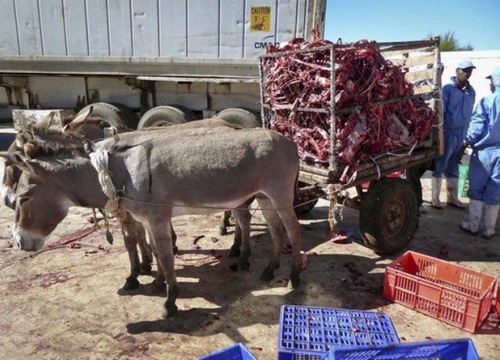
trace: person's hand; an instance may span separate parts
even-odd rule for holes
[[[456,156],[456,162],[459,164],[461,164],[461,159],[462,161],[463,156],[468,145],[464,143],[458,152]]]

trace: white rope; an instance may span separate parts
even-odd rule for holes
[[[226,211],[227,210],[239,210],[239,208],[232,208],[212,206],[192,205],[181,204],[175,203],[155,203],[147,201],[143,201],[125,197],[126,196],[120,196],[119,199],[122,203],[131,202],[129,203],[142,204],[158,207],[170,207],[191,208]],[[312,200],[305,201],[291,207],[275,208],[262,208],[259,206],[252,211],[275,210],[281,210],[299,207],[312,202],[316,201],[323,196],[318,196],[311,199]]]
[[[116,189],[113,183],[111,178],[111,174],[108,168],[108,158],[109,160],[108,152],[104,150],[99,149],[89,154],[91,163],[94,167],[98,173],[98,179],[104,193],[109,199],[105,206],[105,212],[116,216],[119,206],[119,201],[120,199],[117,195]]]

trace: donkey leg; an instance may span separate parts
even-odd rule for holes
[[[250,241],[250,227],[251,215],[249,211],[247,206],[243,204],[238,208],[232,211],[237,221],[237,229],[240,235],[238,241],[236,232],[235,233],[235,240],[233,245],[231,248],[231,253],[238,242],[241,244],[241,254],[239,262],[239,268],[243,270],[248,270],[250,266],[249,258],[251,254]]]
[[[242,233],[241,228],[238,223],[237,221],[235,225],[235,230],[233,244],[231,247],[229,257],[236,257],[240,256],[241,252],[240,249],[242,242]],[[251,204],[254,200],[256,196],[254,196],[249,199],[243,204],[238,207],[241,208],[245,208],[248,212],[248,209]],[[225,214],[227,213],[226,211]]]
[[[226,212],[225,210],[223,216],[219,225],[219,234],[222,235],[226,235],[227,233],[227,227],[230,225],[229,220],[229,219],[231,215],[231,211],[227,210]]]
[[[141,275],[151,275],[153,258],[151,247],[146,238],[146,233],[142,223],[137,222],[136,229],[136,236],[137,244],[141,253],[142,261],[140,265],[141,269]]]
[[[127,277],[125,284],[121,289],[127,291],[133,290],[139,287],[140,283],[137,279],[141,272],[141,267],[139,258],[137,250],[137,245],[138,241],[136,235],[136,222],[129,213],[126,213],[125,217],[120,220],[124,242],[126,248],[129,256],[130,265],[131,269],[129,277]]]
[[[156,260],[157,268],[157,270],[155,278],[152,283],[153,287],[153,293],[164,293],[165,291],[165,278],[163,269],[162,269],[160,261],[158,259],[158,253],[155,246],[153,241],[151,241],[151,249]],[[152,238],[151,234],[149,234],[150,239]]]
[[[235,228],[233,244],[230,249],[229,257],[236,257],[240,256],[241,252],[240,247],[241,249],[242,241],[242,232],[241,228],[238,223],[236,221]]]
[[[281,243],[285,233],[285,229],[280,218],[275,210],[268,210],[274,208],[270,200],[266,198],[258,198],[259,205],[262,210],[263,215],[267,222],[271,238],[273,242],[273,247],[269,261],[260,278],[263,281],[269,282],[273,279],[275,270],[279,268],[280,265],[279,258],[281,250]]]
[[[300,224],[291,204],[290,207],[282,206],[276,204],[275,207],[284,227],[285,227],[289,239],[292,245],[292,271],[290,277],[290,282],[289,287],[296,288],[300,285],[300,280],[299,276],[302,268],[302,261],[300,252],[301,250],[301,229]]]
[[[152,284],[153,284],[154,292],[156,293],[160,293],[165,291],[165,279],[164,272],[158,259],[156,248],[154,248],[153,251],[155,257],[157,261],[157,267],[158,267],[157,271],[156,276]],[[170,227],[172,239],[172,248],[174,255],[177,255],[178,251],[178,247],[176,245],[177,236],[171,223]]]
[[[177,313],[178,309],[175,303],[178,296],[178,289],[174,265],[174,256],[172,244],[171,223],[170,218],[167,218],[166,229],[163,223],[164,219],[157,216],[153,216],[149,220],[147,225],[151,236],[151,240],[155,247],[157,253],[158,263],[163,271],[166,282],[167,299],[164,305],[164,312],[163,316],[166,318],[174,316]]]
[[[177,235],[173,227],[172,223],[170,224],[170,228],[172,239],[172,246],[174,255],[177,255],[178,253],[178,247],[176,246],[177,236]]]

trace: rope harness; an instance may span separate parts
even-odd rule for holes
[[[98,179],[104,193],[109,199],[106,204],[104,208],[106,214],[118,215],[119,206],[120,198],[113,183],[111,178],[111,174],[108,168],[109,157],[108,152],[100,149],[93,151],[89,154],[91,163],[98,173]]]

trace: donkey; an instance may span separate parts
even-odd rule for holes
[[[70,117],[63,119],[61,126],[54,124],[53,119],[55,113],[51,112],[36,124],[25,129],[16,134],[16,138],[7,151],[11,154],[20,153],[30,157],[36,150],[30,143],[34,138],[43,143],[50,142],[55,139],[59,139],[63,133],[68,142],[81,144],[82,139],[98,140],[104,138],[104,130],[108,124],[102,118],[91,117],[92,108],[87,112],[76,117]],[[145,231],[142,225],[133,219],[128,213],[119,219],[125,246],[128,252],[131,266],[131,271],[122,289],[126,291],[133,290],[140,285],[137,279],[140,274],[151,274],[153,258],[151,249],[146,239]],[[4,164],[4,172],[1,191],[4,202],[7,207],[15,210],[16,191],[22,170],[6,157]],[[115,129],[115,134],[131,130],[124,128]],[[137,247],[139,247],[142,257],[142,263],[139,259]],[[161,276],[155,282],[162,283]],[[174,233],[174,242],[176,238]]]
[[[37,150],[32,140],[36,138],[37,142],[44,143],[64,139],[65,146],[71,146],[75,141],[80,144],[83,139],[100,139],[104,136],[103,132],[102,119],[96,118],[89,118],[92,108],[86,113],[65,123],[64,128],[51,126],[54,113],[49,114],[36,125],[17,134],[16,139],[9,149],[9,153],[20,152],[29,157]],[[144,229],[141,223],[137,222],[128,213],[124,213],[119,219],[125,246],[128,252],[131,270],[122,289],[128,291],[136,289],[140,284],[138,280],[139,274],[151,274],[152,255],[151,248],[147,242]],[[2,189],[6,205],[13,209],[15,205],[15,190],[22,171],[6,158]],[[239,128],[220,119],[212,118],[176,126],[180,128],[215,127],[225,126],[231,128]],[[241,228],[236,224],[233,244],[230,250],[230,258],[239,256],[242,243]],[[157,276],[153,283],[160,292],[164,282],[162,271],[158,271]],[[243,257],[238,267],[244,270],[249,268],[249,263]],[[177,237],[172,227],[172,241],[175,253],[177,253],[176,241]],[[142,255],[142,262],[140,262],[137,250],[138,245]],[[154,129],[158,131],[168,131],[174,127]],[[247,209],[250,202],[240,207],[240,211]],[[127,130],[119,129],[118,134]],[[87,134],[82,137],[82,133]],[[228,218],[225,214],[224,219]],[[62,132],[64,135],[61,139]],[[142,130],[147,131],[152,129]]]
[[[298,287],[301,268],[300,244],[301,240],[300,226],[293,208],[299,169],[299,161],[296,144],[278,133],[264,129],[232,130],[221,126],[217,128],[183,129],[166,132],[123,133],[87,146],[82,142],[80,149],[46,148],[46,144],[38,144],[38,153],[31,158],[19,154],[7,156],[24,171],[19,181],[16,199],[16,217],[13,233],[17,242],[26,249],[41,248],[45,239],[65,217],[70,206],[85,204],[97,208],[113,205],[118,214],[125,212],[144,225],[157,252],[159,265],[166,280],[167,298],[164,307],[164,317],[171,317],[177,312],[176,301],[178,290],[174,268],[174,255],[172,245],[171,218],[179,215],[211,213],[238,207],[251,197],[255,195],[269,226],[273,247],[269,261],[261,276],[263,281],[270,281],[279,265],[281,239],[285,231],[292,244],[292,268],[290,286]],[[250,214],[248,210],[234,213],[242,232],[242,258],[248,260],[249,255]],[[100,156],[108,162],[108,168],[97,171],[86,152],[90,147],[94,156]],[[109,199],[109,188],[102,188],[99,180],[106,176],[116,190]]]

